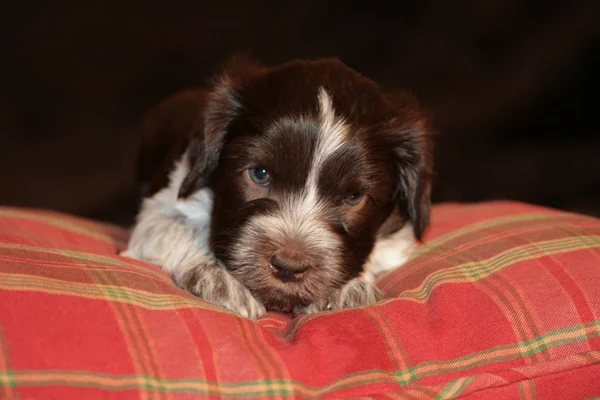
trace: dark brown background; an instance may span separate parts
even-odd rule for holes
[[[224,58],[236,51],[246,51],[271,64],[299,57],[336,56],[388,88],[409,88],[433,111],[439,131],[436,154],[437,172],[434,201],[472,201],[492,199],[514,199],[600,215],[600,126],[597,115],[600,80],[600,2],[498,0],[428,1],[385,3],[370,1],[361,6],[339,1],[289,2],[262,1],[218,2],[185,1],[175,2],[110,1],[96,2],[50,2],[0,6],[0,43],[3,57],[0,66],[0,204],[50,208],[125,224],[130,222],[136,205],[132,183],[135,134],[132,128],[143,109],[175,90],[204,80]]]

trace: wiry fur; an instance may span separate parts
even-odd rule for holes
[[[122,255],[158,264],[167,272],[171,274],[180,287],[209,301],[235,311],[246,317],[254,319],[260,317],[265,311],[263,304],[256,300],[247,288],[232,276],[229,272],[212,254],[209,247],[210,214],[212,207],[212,191],[207,188],[201,189],[188,199],[179,199],[177,194],[184,178],[188,174],[187,157],[183,157],[171,175],[169,186],[144,201],[135,226],[132,232],[128,248]]]
[[[252,61],[236,59],[228,64],[208,92],[194,90],[173,96],[152,111],[151,124],[145,124],[145,144],[140,160],[151,163],[141,167],[144,181],[152,183],[142,206],[125,255],[161,265],[183,289],[253,319],[269,310],[299,313],[359,306],[379,301],[381,294],[374,283],[376,275],[402,265],[428,225],[430,201],[431,149],[426,122],[414,98],[404,94],[394,102],[372,82],[336,60],[297,61],[270,69]],[[248,177],[247,170],[259,166],[268,168],[274,181],[268,186],[255,185]],[[354,192],[363,193],[354,204],[344,200]],[[186,109],[185,119],[179,114]]]

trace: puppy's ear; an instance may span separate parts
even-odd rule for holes
[[[165,187],[169,182],[169,177],[174,164],[179,159],[186,149],[193,134],[199,129],[198,125],[202,120],[201,115],[206,97],[205,90],[198,88],[191,88],[179,91],[167,97],[147,111],[137,127],[139,143],[137,157],[137,176],[142,186],[142,197],[150,196]]]
[[[246,81],[262,71],[262,67],[257,61],[242,55],[233,57],[226,62],[222,72],[213,79],[212,88],[207,95],[201,123],[196,124],[199,128],[190,140],[187,150],[189,171],[181,184],[178,195],[179,198],[186,198],[207,184],[212,173],[218,166],[220,155],[224,145],[228,129],[235,118],[239,116],[243,109],[243,101],[241,93]]]
[[[431,184],[433,173],[432,139],[429,124],[416,99],[405,92],[394,96],[393,103],[399,112],[397,118],[391,123],[393,156],[395,161],[397,178],[397,192],[396,196],[399,214],[411,223],[415,237],[418,241],[422,241],[423,235],[429,224],[431,209]]]

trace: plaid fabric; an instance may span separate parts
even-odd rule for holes
[[[295,319],[272,313],[253,323],[178,289],[158,267],[116,256],[127,240],[123,230],[72,216],[36,210],[0,208],[0,399],[187,399],[208,397],[335,398],[419,399],[424,398],[581,399],[600,395],[600,219],[513,202],[493,202],[474,204],[445,204],[435,207],[428,239],[404,268],[381,277],[379,283],[387,297],[375,306],[303,316]]]

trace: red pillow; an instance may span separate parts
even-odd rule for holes
[[[159,267],[117,256],[128,234],[122,229],[72,216],[38,210],[0,208],[0,399],[34,398],[39,399],[132,399],[220,397],[337,398],[367,396],[373,398],[518,398],[571,399],[600,395],[600,219],[514,202],[436,205],[426,243],[418,249],[405,268],[385,274],[378,280],[387,297],[374,306],[302,316],[295,319],[271,313],[255,323],[180,290]]]

